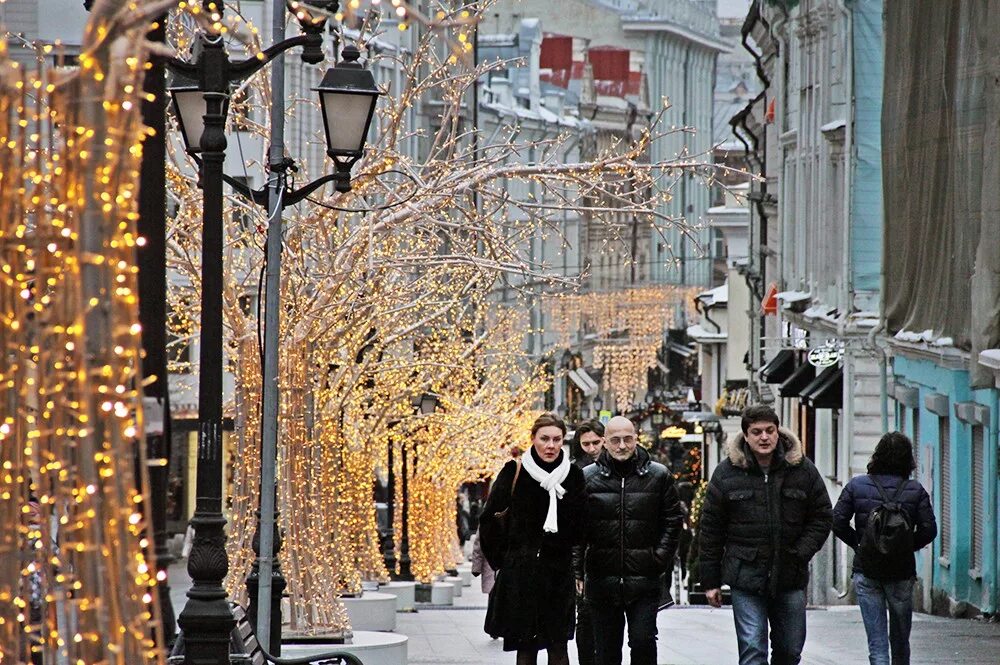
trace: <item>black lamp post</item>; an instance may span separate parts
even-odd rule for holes
[[[277,42],[257,56],[236,62],[230,61],[221,35],[201,35],[195,63],[169,58],[166,65],[182,83],[170,89],[187,150],[200,165],[199,184],[203,191],[202,267],[199,388],[199,427],[196,508],[191,522],[195,532],[187,569],[194,583],[178,622],[185,634],[185,665],[219,664],[228,662],[230,632],[235,624],[222,583],[228,571],[222,503],[222,485],[223,291],[223,182],[229,182],[235,189],[257,203],[268,205],[268,190],[253,190],[225,175],[223,169],[226,145],[225,126],[231,84],[248,78],[280,54],[296,46],[303,46],[302,60],[313,65],[322,61],[322,20],[302,21],[303,34]],[[338,162],[337,172],[284,195],[284,199],[270,202],[280,208],[297,203],[323,184],[336,180],[338,190],[350,189],[349,168],[362,156],[365,136],[356,136],[354,158]],[[367,122],[360,126],[356,123],[342,133],[367,131],[378,95],[373,79],[365,97],[355,90],[356,97],[369,103]],[[272,606],[278,608],[284,581],[276,565],[271,577]],[[280,645],[280,612],[272,612],[271,631],[270,645]],[[271,160],[269,167],[282,180],[292,165],[286,160]],[[280,255],[280,231],[268,234],[268,256]],[[349,69],[358,80],[359,64],[347,47],[343,67]],[[328,139],[339,119],[332,113],[324,113]],[[269,559],[276,562],[280,538],[273,538]],[[223,10],[222,4],[203,0],[203,4],[219,15]],[[261,495],[274,491],[262,485]],[[272,247],[272,235],[277,239],[277,252]],[[337,2],[315,2],[329,7]]]
[[[399,565],[400,571],[398,578],[404,581],[413,581],[414,577],[412,573],[409,549],[409,475],[407,465],[407,446],[404,442],[401,448],[402,478],[402,533],[400,547]],[[426,392],[414,399],[413,404],[416,414],[423,415],[428,415],[435,412],[439,402],[439,397],[434,393]],[[414,471],[416,470],[417,452],[414,447]]]
[[[388,526],[385,535],[383,556],[384,564],[392,579],[399,579],[396,570],[397,561],[394,542],[395,486],[394,461],[394,430],[399,421],[390,421],[388,425],[387,448],[387,491],[386,510]]]

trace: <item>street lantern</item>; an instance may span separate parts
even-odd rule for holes
[[[654,426],[659,427],[664,424],[665,415],[663,411],[659,409],[655,409],[651,416],[651,420]]]
[[[568,413],[568,409],[567,404],[563,403],[558,406],[556,411],[560,418],[565,419]]]
[[[593,405],[596,411],[600,412],[603,407],[603,400],[599,394],[593,398]]]
[[[419,414],[428,415],[435,412],[439,404],[439,398],[437,394],[430,392],[426,392],[414,399],[414,400],[412,405]]]
[[[206,94],[201,88],[197,81],[176,75],[168,89],[171,96],[174,112],[180,128],[186,151],[190,154],[195,155],[201,152],[201,139],[204,132],[204,117],[207,112],[207,105]],[[229,98],[226,94],[223,103],[223,116],[228,115]]]
[[[378,98],[381,94],[370,71],[358,62],[361,52],[355,45],[348,45],[343,49],[341,62],[327,71],[320,84],[314,90],[319,93],[327,142],[327,153],[337,166],[335,185],[337,192],[350,192],[350,169],[362,156]]]

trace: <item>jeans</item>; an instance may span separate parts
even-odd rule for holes
[[[655,594],[623,605],[605,604],[591,604],[592,619],[595,631],[596,659],[598,665],[622,665],[622,650],[626,620],[628,627],[628,644],[630,648],[632,665],[656,665],[656,639],[657,633],[656,622],[658,598]]]
[[[578,651],[578,657],[579,665],[595,665],[595,639],[592,606],[584,595],[577,595],[577,620],[575,638]]]
[[[910,650],[909,639],[911,630],[913,606],[913,579],[887,582],[883,582],[869,578],[860,573],[855,573],[853,579],[862,616],[866,631],[869,651],[869,660],[871,665],[890,665],[890,651],[892,665],[910,665]]]
[[[800,661],[806,635],[806,602],[804,590],[781,592],[774,598],[732,589],[732,605],[739,650],[739,665],[768,665],[768,625],[770,625],[771,665],[797,665]]]

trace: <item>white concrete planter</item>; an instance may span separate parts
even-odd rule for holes
[[[461,597],[462,593],[463,581],[461,576],[449,576],[444,579],[444,582],[447,583],[452,584],[454,588],[453,593],[453,598]]]
[[[455,588],[453,584],[445,582],[435,582],[430,585],[421,585],[417,594],[418,602],[421,602],[433,605],[443,605],[448,606],[453,605],[454,593]]]
[[[463,586],[468,587],[472,585],[473,577],[471,568],[471,564],[468,563],[458,566],[458,572],[460,577],[462,578]]]
[[[365,665],[407,665],[407,636],[391,633],[355,630],[352,637],[344,644],[337,644],[313,642],[298,644],[283,642],[282,649],[282,657],[293,658],[321,654],[325,652],[336,651],[351,653],[361,659]]]
[[[416,582],[397,581],[393,581],[386,584],[380,585],[379,592],[393,595],[396,599],[396,611],[411,611],[415,609],[416,605]]]
[[[360,597],[350,598],[345,597],[341,599],[346,609],[353,631],[393,631],[396,627],[396,609],[397,599],[393,594],[365,591]]]

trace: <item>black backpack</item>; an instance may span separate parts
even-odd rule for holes
[[[869,476],[876,487],[882,499],[882,504],[873,510],[869,515],[865,529],[861,536],[860,553],[866,565],[866,571],[878,572],[891,572],[901,559],[913,553],[913,523],[908,510],[898,501],[908,480],[902,479],[892,498],[889,498],[885,490],[873,476]]]

